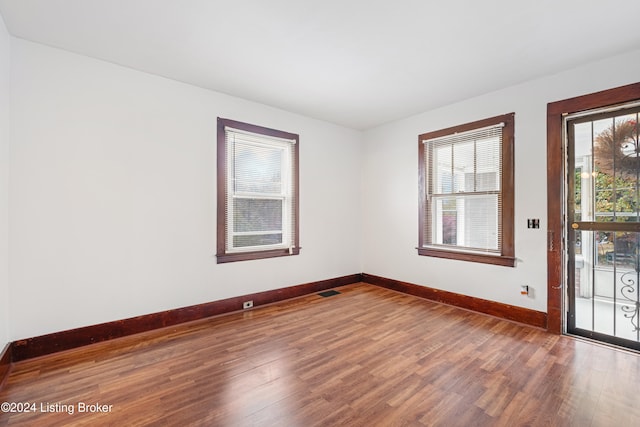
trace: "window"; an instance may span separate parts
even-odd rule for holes
[[[513,178],[513,153],[514,113],[419,135],[420,221],[418,254],[422,255],[508,266],[515,266],[513,237],[514,211]]]
[[[299,135],[230,120],[218,118],[217,149],[218,160],[217,171],[218,198],[217,221],[217,263],[293,255],[299,254],[298,203],[298,163]]]

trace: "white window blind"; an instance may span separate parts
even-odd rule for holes
[[[439,246],[463,251],[501,253],[502,231],[501,217],[502,205],[502,130],[504,122],[496,125],[421,141],[425,144],[425,165],[429,166],[425,179],[427,214],[425,220],[425,243],[429,246]]]
[[[225,127],[227,185],[226,198],[226,251],[231,252],[239,252],[274,249],[292,249],[295,241],[295,212],[293,198],[295,194],[294,181],[293,148],[296,141],[243,131],[229,127]]]

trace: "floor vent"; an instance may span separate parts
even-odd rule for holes
[[[340,294],[341,293],[335,290],[329,290],[327,291],[326,291],[318,293],[318,295],[324,297],[328,297]]]

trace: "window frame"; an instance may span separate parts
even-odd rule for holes
[[[447,128],[421,134],[418,138],[419,154],[419,220],[418,245],[417,250],[419,255],[456,260],[514,267],[516,262],[514,243],[514,133],[515,112],[503,115],[489,118]],[[487,253],[450,248],[430,246],[426,228],[427,217],[430,213],[427,197],[427,181],[429,174],[429,167],[426,163],[425,158],[426,144],[422,141],[497,125],[504,123],[502,130],[502,163],[501,186],[502,208],[500,220],[502,227],[501,240],[500,244],[501,250],[500,254]]]
[[[299,238],[299,135],[292,133],[218,117],[217,122],[217,254],[217,263],[222,263],[296,255],[300,253]],[[291,140],[295,141],[292,148],[291,180],[293,188],[290,203],[294,218],[290,226],[283,224],[283,235],[286,235],[284,228],[290,227],[289,234],[293,234],[291,245],[285,248],[273,248],[245,250],[229,250],[226,244],[231,233],[227,233],[229,222],[227,215],[228,183],[226,131],[227,127],[261,136]]]

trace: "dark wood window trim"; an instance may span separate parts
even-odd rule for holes
[[[547,104],[547,211],[548,234],[547,238],[548,292],[548,300],[547,304],[548,322],[547,327],[548,331],[559,334],[563,331],[562,301],[563,283],[563,249],[562,245],[563,233],[563,204],[564,170],[563,117],[568,114],[608,107],[626,103],[640,99],[640,83],[628,85]]]
[[[514,243],[514,113],[490,118],[419,135],[418,141],[419,151],[419,245],[417,249],[419,255],[513,267],[516,263]],[[430,247],[426,246],[425,231],[426,216],[428,211],[426,192],[426,179],[428,170],[425,161],[425,147],[424,140],[450,135],[456,133],[469,131],[499,124],[503,121],[504,125],[502,132],[502,179],[501,183],[502,199],[502,231],[501,254],[493,254],[475,253]]]
[[[217,263],[222,263],[287,256],[298,255],[300,251],[299,240],[299,135],[282,131],[222,118],[217,118],[217,255]],[[225,127],[230,127],[247,132],[280,138],[295,140],[293,151],[293,183],[294,187],[293,198],[293,209],[295,220],[293,225],[294,241],[291,249],[275,249],[241,252],[227,252],[226,247],[227,212],[226,205],[227,180]]]

